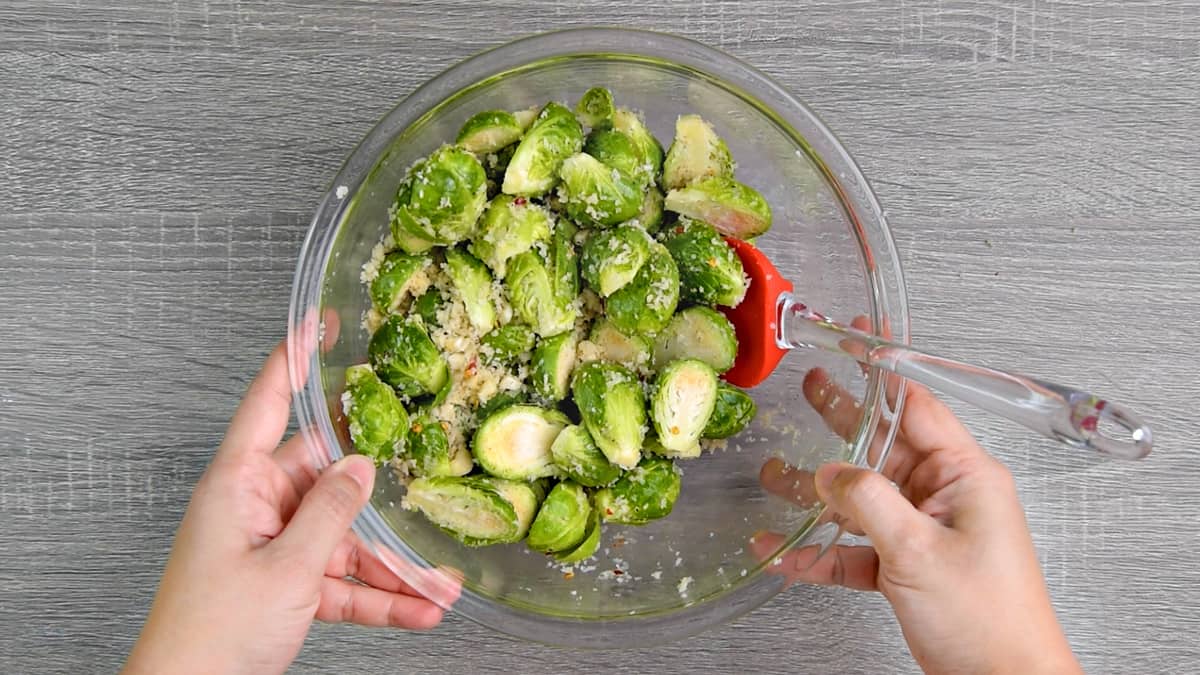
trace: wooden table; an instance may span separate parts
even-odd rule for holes
[[[326,182],[354,144],[393,103],[445,67],[512,36],[569,25],[616,24],[672,31],[711,43],[763,69],[815,107],[860,161],[886,206],[908,274],[915,341],[937,350],[1092,388],[1144,411],[1158,432],[1156,454],[1141,463],[1094,462],[1000,420],[957,406],[984,444],[1015,471],[1056,606],[1076,651],[1090,672],[1195,672],[1200,666],[1200,578],[1196,345],[1200,338],[1200,155],[1200,5],[1190,2],[942,0],[887,2],[539,2],[494,0],[479,7],[445,0],[392,6],[311,0],[274,4],[237,0],[205,2],[10,0],[0,8],[0,458],[0,672],[102,672],[116,669],[138,631],[182,510],[248,380],[283,329],[297,247]],[[655,672],[908,672],[915,669],[886,603],[874,595],[797,587],[734,625],[666,648],[578,656],[509,641],[454,616],[427,635],[319,625],[293,668],[298,672],[563,672],[572,664]]]

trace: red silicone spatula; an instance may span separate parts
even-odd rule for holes
[[[767,257],[750,243],[728,237],[727,242],[737,253],[751,282],[745,297],[738,307],[724,310],[735,327],[738,340],[738,354],[733,367],[723,377],[733,385],[750,388],[766,380],[789,350],[798,347],[820,348],[848,356],[864,364],[892,372],[1016,422],[1066,444],[1121,458],[1136,459],[1148,455],[1152,448],[1152,431],[1133,411],[1086,392],[1019,375],[973,365],[919,351],[833,321],[811,310],[793,294],[793,284],[781,276]]]

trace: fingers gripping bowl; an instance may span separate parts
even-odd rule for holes
[[[864,178],[837,140],[807,108],[767,77],[727,55],[686,39],[638,31],[586,28],[525,38],[465,61],[423,85],[386,116],[353,151],[319,207],[300,256],[290,309],[290,361],[299,422],[320,467],[354,450],[341,402],[348,369],[367,360],[370,333],[362,324],[372,304],[360,274],[388,229],[389,211],[408,167],[453,139],[466,119],[483,110],[522,110],[550,101],[575,102],[592,85],[608,86],[620,105],[640,111],[650,132],[669,144],[678,115],[696,113],[714,126],[738,161],[737,179],[758,189],[772,209],[774,227],[755,242],[813,303],[841,316],[865,316],[876,332],[887,326],[895,340],[907,342],[908,321],[903,279],[886,222]],[[606,525],[596,556],[568,568],[519,544],[466,548],[418,514],[401,508],[406,488],[390,468],[380,468],[372,501],[354,525],[357,533],[410,585],[437,601],[449,602],[462,587],[453,609],[471,619],[514,636],[561,645],[625,647],[666,641],[722,623],[760,606],[783,588],[783,576],[772,573],[779,554],[791,546],[824,548],[838,536],[837,526],[821,519],[822,505],[809,501],[810,489],[764,491],[759,472],[772,457],[807,471],[835,459],[878,466],[892,441],[883,419],[892,414],[879,373],[862,374],[854,363],[822,352],[801,350],[791,353],[768,380],[750,391],[760,411],[749,427],[720,450],[680,464],[682,488],[670,516],[639,526]],[[819,365],[847,387],[862,406],[842,406],[853,413],[828,426],[804,399],[800,386],[805,372]],[[766,532],[782,535],[779,551],[763,550]]]

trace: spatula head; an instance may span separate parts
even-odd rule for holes
[[[764,254],[751,244],[742,240],[727,237],[726,241],[739,256],[750,282],[744,299],[737,307],[721,309],[734,325],[738,343],[738,351],[734,366],[722,376],[729,383],[745,388],[754,387],[766,379],[773,371],[786,352],[778,346],[776,339],[779,318],[777,308],[781,294],[793,291],[793,285],[781,275]]]

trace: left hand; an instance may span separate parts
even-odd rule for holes
[[[209,469],[198,483],[175,540],[158,593],[142,633],[125,667],[128,673],[239,672],[254,673],[283,672],[298,653],[313,620],[426,630],[440,623],[444,610],[415,592],[380,561],[348,529],[370,496],[376,469],[368,457],[349,455],[318,475],[300,434],[279,445],[287,426],[291,399],[285,346],[281,343],[271,354],[238,409]]]

